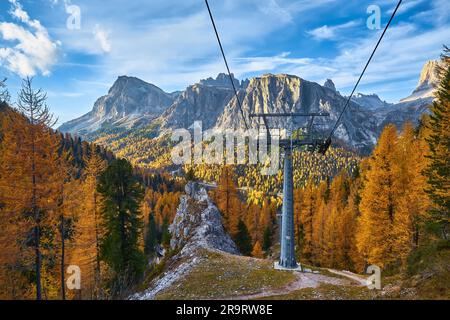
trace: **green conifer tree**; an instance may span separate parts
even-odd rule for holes
[[[112,162],[100,176],[99,183],[97,188],[102,197],[101,214],[104,226],[105,233],[101,241],[101,258],[112,270],[114,274],[111,283],[111,292],[113,296],[121,293],[134,281],[142,274],[145,264],[144,255],[139,246],[139,237],[142,233],[142,225],[141,214],[139,210],[141,202],[143,198],[143,189],[133,174],[132,166],[129,162],[123,159],[117,159]]]
[[[446,47],[442,56],[442,65],[439,71],[441,79],[440,85],[436,95],[437,99],[433,104],[431,108],[431,113],[428,128],[431,132],[427,140],[430,149],[430,153],[429,157],[430,161],[428,168],[426,168],[425,173],[428,179],[429,188],[426,190],[430,197],[432,202],[430,212],[431,218],[428,224],[431,230],[433,230],[443,238],[447,240],[449,236],[450,214],[450,116],[450,49]]]
[[[239,220],[237,228],[238,229],[234,237],[234,240],[238,248],[242,254],[246,255],[250,255],[252,251],[252,244],[250,235],[247,227],[243,221]]]

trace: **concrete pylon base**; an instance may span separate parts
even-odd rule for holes
[[[287,268],[281,265],[280,265],[278,261],[277,261],[275,262],[274,263],[274,269],[277,270],[293,271],[297,271],[302,272],[302,269],[301,264],[299,264],[298,262],[297,267],[291,268]]]

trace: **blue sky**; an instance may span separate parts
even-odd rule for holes
[[[181,90],[203,78],[214,76],[225,69],[203,0],[107,0],[0,0],[0,77],[7,77],[9,88],[14,98],[23,76],[35,76],[35,84],[48,92],[50,107],[62,122],[75,118],[91,110],[96,99],[105,94],[119,75],[135,76],[152,83],[167,91]],[[398,0],[297,0],[209,0],[233,72],[240,79],[267,73],[290,73],[322,84],[328,77],[334,81],[338,90],[345,94],[349,93],[382,30],[370,30],[366,23],[371,14],[366,11],[370,5],[378,5],[381,13],[381,28],[385,26]],[[382,99],[393,102],[409,95],[416,85],[422,67],[427,60],[438,58],[444,44],[450,44],[450,0],[405,0],[358,90],[364,93],[378,93]],[[80,28],[67,28],[67,21],[72,22],[74,5],[80,9]]]

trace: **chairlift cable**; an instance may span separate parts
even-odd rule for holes
[[[378,41],[367,62],[354,87],[350,95],[347,100],[345,105],[328,137],[327,142],[330,141],[341,120],[343,115],[350,103],[351,99],[353,96],[372,59],[380,44],[384,36],[395,16],[403,0],[399,0],[399,1],[389,20]]]
[[[246,129],[249,130],[249,127],[246,120],[240,100],[238,94],[237,90],[234,83],[232,74],[231,73],[221,41],[214,20],[213,16],[208,3],[208,0],[205,0],[205,1],[214,31],[223,57],[228,73],[229,78],[236,97],[237,103],[240,110],[241,115],[243,119]]]

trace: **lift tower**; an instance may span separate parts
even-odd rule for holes
[[[284,160],[283,202],[281,231],[281,249],[279,266],[283,268],[292,269],[298,267],[295,258],[295,240],[293,216],[293,181],[292,158],[294,148],[303,146],[307,146],[309,151],[313,151],[317,150],[320,153],[325,154],[331,144],[331,139],[350,103],[351,99],[359,84],[377,49],[396,14],[403,0],[399,0],[391,16],[367,62],[335,124],[327,139],[316,139],[312,135],[308,138],[302,139],[294,138],[292,132],[289,139],[288,136],[280,141],[280,147],[282,147],[285,155]],[[301,114],[291,113],[269,114],[259,113],[261,114],[251,114],[250,117],[256,117],[263,120],[265,126],[267,131],[268,145],[271,139],[268,123],[268,118],[273,117],[290,117],[291,119],[295,117],[311,117],[307,130],[310,135],[315,117],[320,116],[330,116],[326,113],[309,113]],[[207,0],[205,1],[211,20],[221,51],[238,104],[246,129],[250,129],[245,119],[243,110],[234,83],[213,17]]]
[[[297,128],[296,133],[292,130],[293,124],[292,123],[290,132],[287,132],[285,137],[279,140],[279,146],[282,148],[284,156],[283,197],[281,223],[281,244],[280,257],[278,267],[285,269],[296,269],[299,267],[296,261],[295,252],[295,241],[293,199],[293,153],[294,149],[306,146],[308,150],[313,151],[317,150],[324,154],[332,141],[313,137],[312,131],[313,125],[315,117],[324,117],[329,116],[329,113],[320,112],[316,113],[258,113],[250,114],[250,118],[258,118],[259,122],[262,120],[267,132],[268,145],[271,140],[271,134],[268,122],[268,118],[288,118],[292,119],[298,117],[306,117],[310,118],[307,128]],[[308,135],[300,136],[300,131],[306,129]]]

